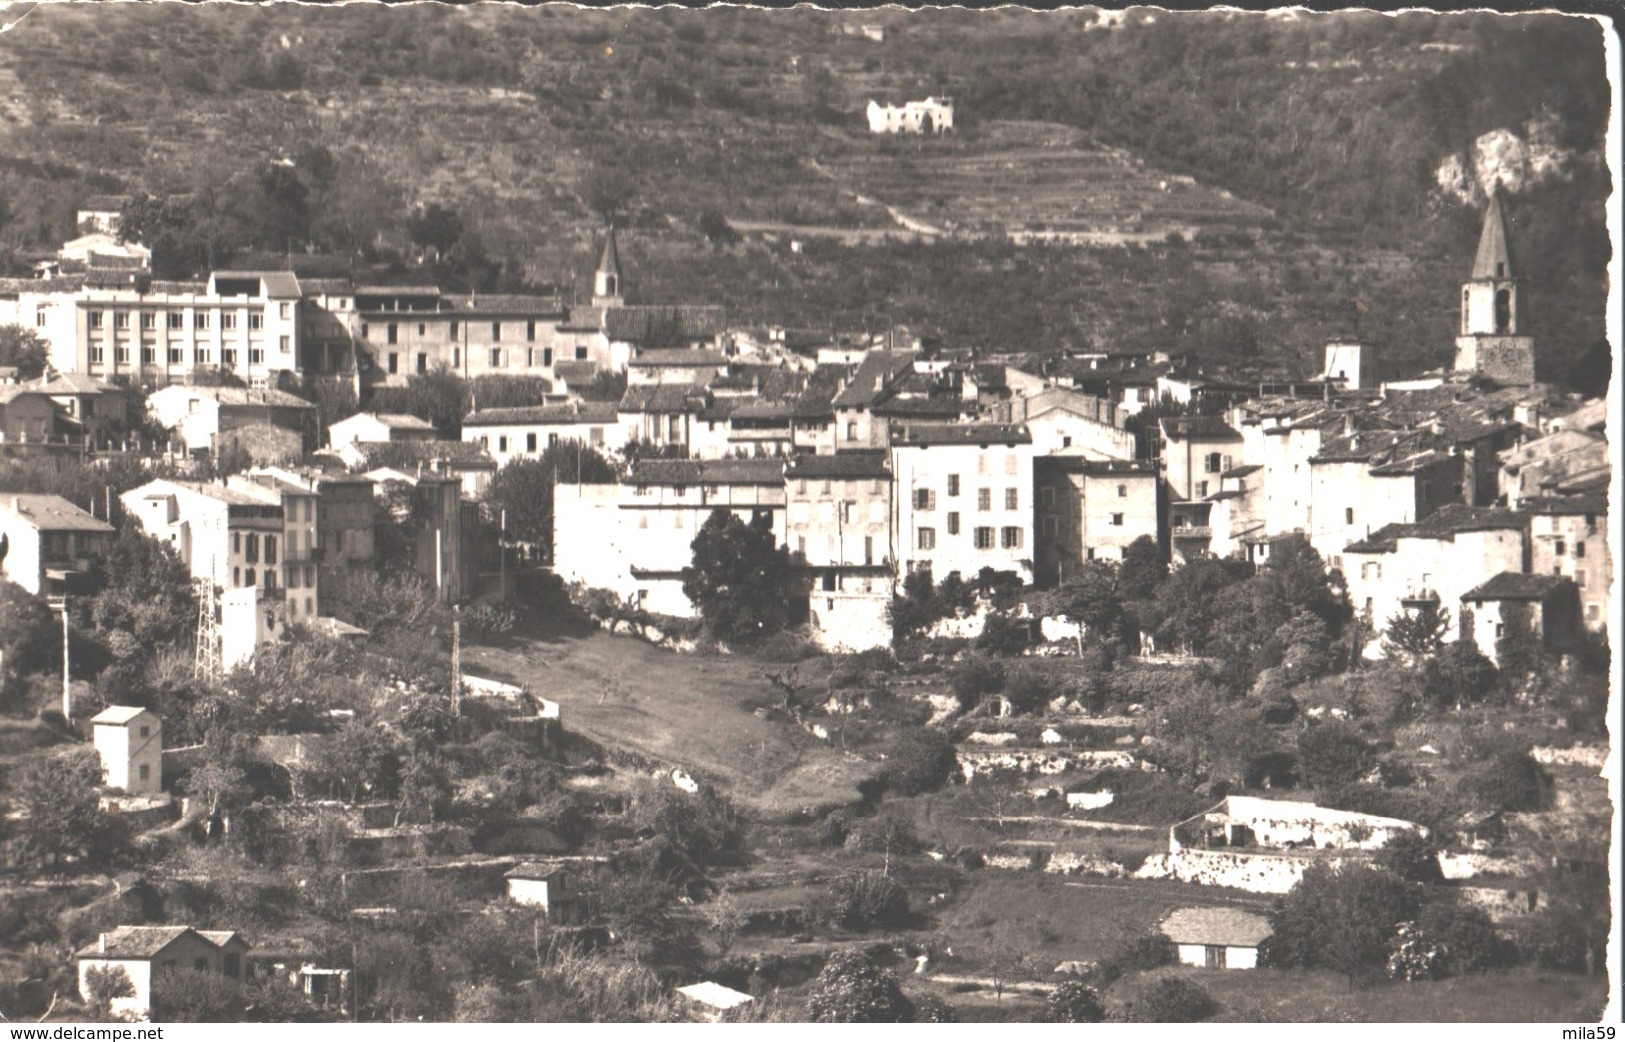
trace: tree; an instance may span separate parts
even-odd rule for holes
[[[406,229],[411,242],[421,247],[435,250],[438,256],[448,254],[463,236],[465,228],[462,219],[456,212],[437,203],[431,203],[409,214],[406,223]]]
[[[1105,1008],[1098,991],[1080,982],[1070,981],[1062,984],[1050,993],[1046,1003],[1044,1021],[1048,1023],[1099,1023],[1105,1019]]]
[[[1419,907],[1417,888],[1385,870],[1356,862],[1335,867],[1319,862],[1309,868],[1291,891],[1277,902],[1270,916],[1272,936],[1265,941],[1263,952],[1268,963],[1279,966],[1324,967],[1345,973],[1352,987],[1355,974],[1384,964],[1398,923],[1413,920]]]
[[[682,592],[697,606],[712,635],[722,641],[754,641],[782,629],[789,620],[789,602],[794,591],[789,552],[776,544],[770,514],[758,511],[747,524],[730,511],[718,508],[711,514],[692,543],[693,561],[682,571]]]
[[[57,871],[73,861],[87,867],[104,868],[120,848],[118,824],[99,804],[103,778],[99,756],[92,749],[83,746],[38,757],[7,773],[12,806],[17,815],[8,860],[16,869]]]
[[[1494,664],[1481,653],[1473,640],[1463,638],[1446,645],[1423,667],[1423,691],[1428,700],[1438,706],[1449,706],[1459,711],[1467,704],[1485,701],[1495,690],[1499,674]]]
[[[1391,655],[1403,656],[1413,667],[1437,654],[1451,629],[1451,616],[1448,608],[1431,607],[1425,607],[1417,612],[1401,611],[1388,619],[1384,637],[1384,648]]]
[[[1403,831],[1392,836],[1378,853],[1376,860],[1377,864],[1400,878],[1410,882],[1428,884],[1442,881],[1443,877],[1438,858],[1438,849],[1432,840],[1417,832]]]
[[[943,732],[927,729],[905,731],[895,742],[889,751],[882,776],[888,789],[903,795],[915,795],[939,789],[950,778],[957,766],[957,756],[952,743]]]
[[[809,1019],[816,1023],[904,1023],[909,1021],[912,1010],[894,973],[881,967],[860,949],[843,949],[830,954],[813,985],[807,1007]]]
[[[1150,536],[1140,536],[1125,548],[1117,573],[1117,589],[1121,599],[1129,601],[1145,601],[1154,597],[1158,586],[1168,574],[1168,569],[1161,550],[1155,539]]]
[[[723,213],[715,208],[708,208],[699,215],[698,228],[708,241],[714,245],[727,245],[739,240],[739,235],[732,227]]]
[[[1206,990],[1193,981],[1177,976],[1168,976],[1155,981],[1145,988],[1133,1011],[1135,1021],[1145,1023],[1191,1023],[1203,1020],[1217,1010],[1217,1004]]]
[[[16,324],[0,325],[0,366],[16,366],[18,379],[22,381],[33,380],[42,375],[47,361],[47,344],[31,330]]]
[[[575,439],[550,444],[538,459],[514,458],[493,476],[484,496],[487,515],[494,522],[506,510],[508,537],[540,547],[546,559],[552,560],[554,528],[554,489],[556,484],[601,484],[614,482],[618,474],[613,464],[594,449]]]
[[[404,388],[386,387],[376,392],[369,406],[372,411],[407,413],[426,420],[434,426],[443,439],[458,440],[468,394],[465,383],[457,373],[444,366],[440,366],[427,373],[415,373],[409,376]]]
[[[1457,791],[1477,808],[1487,812],[1507,811],[1518,812],[1538,811],[1544,807],[1552,780],[1527,751],[1513,748],[1487,751],[1478,757],[1475,763],[1457,779]]]
[[[1374,765],[1374,756],[1369,746],[1354,727],[1340,720],[1310,725],[1300,733],[1297,740],[1299,762],[1307,783],[1318,788],[1335,788],[1359,781]]]
[[[1130,622],[1119,591],[1118,568],[1106,561],[1088,561],[1082,569],[1048,597],[1044,610],[1051,614],[1063,614],[1070,620],[1083,624],[1088,638],[1098,640],[1137,641],[1137,634],[1128,633]]]
[[[87,1010],[92,1020],[107,1020],[111,1014],[111,1004],[116,999],[136,996],[134,987],[124,967],[119,965],[106,966],[89,966],[85,973],[85,989],[87,993]]]
[[[610,160],[593,162],[586,174],[583,184],[583,197],[589,210],[605,223],[611,223],[626,210],[637,193],[636,182],[620,163]]]

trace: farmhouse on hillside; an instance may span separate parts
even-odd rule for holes
[[[111,1012],[116,1016],[145,1016],[152,1012],[159,975],[173,971],[190,971],[240,979],[246,974],[245,956],[249,946],[235,931],[201,931],[185,925],[161,925],[153,926],[122,926],[100,934],[96,941],[76,952],[80,996],[90,1001],[88,974],[93,969],[122,969],[132,985],[133,994],[111,1000]]]

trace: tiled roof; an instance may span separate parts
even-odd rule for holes
[[[949,419],[957,417],[975,409],[974,405],[959,399],[916,397],[904,397],[898,396],[874,404],[871,410],[875,415],[900,418],[919,417]]]
[[[172,385],[185,391],[188,397],[213,400],[224,406],[268,406],[280,408],[315,409],[314,404],[290,393],[274,389],[258,389],[212,386]]]
[[[1462,595],[1462,601],[1513,600],[1540,600],[1567,587],[1574,588],[1573,580],[1560,576],[1502,572]]]
[[[619,412],[665,413],[702,412],[709,403],[709,396],[703,388],[689,384],[645,384],[629,386],[619,404]]]
[[[1161,922],[1160,931],[1176,944],[1246,947],[1256,947],[1273,933],[1265,916],[1232,908],[1208,907],[1175,909]]]
[[[564,309],[558,298],[538,295],[483,294],[470,297],[444,300],[446,306],[462,317],[517,315],[559,317],[564,314]]]
[[[1189,417],[1164,417],[1161,422],[1165,437],[1178,438],[1213,440],[1241,440],[1241,435],[1226,423],[1223,418],[1215,416],[1193,416]]]
[[[381,424],[391,429],[412,430],[433,430],[433,425],[426,420],[410,414],[393,414],[379,413],[373,414],[373,418]]]
[[[908,446],[990,444],[1031,444],[1031,435],[1025,426],[1005,424],[894,424],[892,438],[894,444]]]
[[[292,271],[215,271],[212,276],[217,284],[220,279],[237,280],[257,279],[261,282],[265,295],[271,299],[296,299],[303,295],[299,281]]]
[[[80,949],[76,954],[80,958],[138,959],[150,959],[182,936],[194,932],[189,926],[179,925],[162,926],[120,926],[105,934],[105,951],[98,939]]]
[[[852,450],[833,454],[803,455],[793,458],[785,469],[785,477],[796,479],[849,479],[888,478],[890,474],[886,452],[882,450]]]
[[[542,405],[486,409],[472,412],[462,420],[463,427],[470,427],[520,424],[543,425],[565,425],[583,423],[615,423],[618,413],[618,406],[615,402],[581,401],[554,405]]]
[[[1231,468],[1221,473],[1221,478],[1232,477],[1241,477],[1249,475],[1262,470],[1262,465],[1254,464],[1250,464]]]
[[[726,365],[727,359],[721,352],[708,350],[672,349],[647,349],[636,352],[628,364],[635,367],[720,367]]]
[[[1157,462],[1152,460],[1103,460],[1087,458],[1082,456],[1052,454],[1037,457],[1035,462],[1061,471],[1091,475],[1108,475],[1117,474],[1133,476],[1155,475],[1158,471]]]
[[[513,878],[527,880],[543,880],[551,878],[566,868],[562,862],[550,861],[532,861],[516,865],[505,874],[505,878]]]
[[[0,493],[0,508],[14,514],[34,529],[41,531],[67,531],[112,532],[112,526],[88,513],[61,496],[45,494],[12,494]]]
[[[635,464],[625,483],[636,485],[782,485],[785,464],[782,460],[642,460]]]
[[[150,713],[148,709],[142,707],[122,706],[109,706],[90,719],[92,724],[124,725],[144,713]]]
[[[731,415],[734,419],[782,419],[787,420],[791,417],[793,409],[792,403],[785,401],[757,400],[744,400],[733,405]]]
[[[246,506],[251,505],[264,505],[264,501],[260,496],[247,493],[221,485],[203,482],[186,481],[174,479],[159,479],[133,491],[143,492],[145,498],[166,497],[173,493],[169,489],[176,488],[230,505]]]
[[[1420,522],[1411,524],[1396,523],[1384,526],[1366,537],[1347,546],[1346,553],[1387,553],[1397,551],[1397,540],[1401,538],[1452,539],[1459,533],[1494,530],[1522,530],[1527,520],[1523,514],[1499,508],[1474,508],[1459,504],[1448,504]]]
[[[597,363],[585,360],[566,360],[556,362],[553,367],[555,375],[569,385],[576,386],[593,382],[600,370]]]
[[[115,387],[86,374],[70,372],[59,374],[52,378],[34,385],[34,389],[49,395],[77,395],[119,393],[124,393],[123,389]]]
[[[911,371],[914,360],[918,355],[918,351],[900,351],[890,352],[871,350],[862,360],[845,389],[834,397],[833,404],[838,408],[863,408],[871,405],[882,397],[888,386],[903,372]]]

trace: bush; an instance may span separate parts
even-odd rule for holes
[[[1456,790],[1461,798],[1486,811],[1502,811],[1523,812],[1541,810],[1545,804],[1551,781],[1546,773],[1526,751],[1505,750],[1483,759],[1459,778]]]
[[[973,708],[987,696],[999,693],[1005,684],[1006,672],[1002,663],[979,653],[968,653],[947,672],[950,688],[964,711]]]
[[[891,878],[881,873],[866,871],[842,877],[832,884],[827,919],[833,925],[852,930],[862,930],[879,927],[902,928],[910,923],[910,913],[907,892]]]
[[[1172,943],[1162,934],[1155,932],[1148,932],[1130,937],[1119,943],[1105,961],[1120,971],[1144,971],[1158,968],[1173,962],[1175,953]]]
[[[1156,981],[1144,990],[1134,1010],[1134,1020],[1143,1023],[1190,1023],[1204,1020],[1217,1010],[1217,1004],[1206,990],[1197,984],[1183,977],[1169,976]]]
[[[933,995],[925,995],[913,1001],[913,1013],[911,1019],[913,1023],[959,1023],[960,1018],[954,1006]]]
[[[936,790],[944,785],[957,767],[957,758],[953,744],[946,735],[939,731],[923,729],[902,735],[891,748],[881,778],[887,789],[905,795],[915,795]]]
[[[1377,855],[1377,864],[1408,882],[1425,883],[1441,882],[1443,878],[1438,859],[1438,849],[1431,840],[1417,833],[1406,831],[1393,836]]]
[[[1374,765],[1374,757],[1368,745],[1351,725],[1337,721],[1312,725],[1299,734],[1297,743],[1299,764],[1308,784],[1318,788],[1329,788],[1351,784],[1360,780]]]
[[[805,635],[788,631],[781,631],[765,638],[759,642],[755,650],[757,657],[765,661],[775,663],[794,663],[818,656],[821,652]]]
[[[1043,1019],[1048,1023],[1098,1023],[1105,1019],[1105,1009],[1099,993],[1093,988],[1078,982],[1065,982],[1051,992],[1048,998]]]
[[[512,606],[501,602],[477,604],[462,613],[462,621],[467,632],[474,636],[491,636],[510,632],[517,623],[517,615]]]
[[[809,1019],[816,1023],[900,1023],[909,1020],[912,1009],[893,973],[883,968],[869,955],[857,948],[833,952],[814,983],[807,1007]]]
[[[1057,694],[1056,686],[1044,670],[1032,664],[1024,664],[1011,669],[1006,675],[1003,692],[1004,696],[1016,711],[1026,713],[1041,712]]]

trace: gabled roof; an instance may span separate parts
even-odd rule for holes
[[[512,315],[554,318],[564,315],[564,309],[558,298],[539,295],[499,294],[480,294],[454,300],[448,298],[442,302],[450,312],[464,319],[476,317],[498,317]]]
[[[297,299],[303,295],[298,279],[292,271],[215,271],[212,278],[217,282],[222,279],[235,280],[257,280],[261,282],[266,297],[272,299]]]
[[[701,1005],[720,1010],[727,1010],[755,1001],[750,994],[737,991],[712,981],[706,981],[677,988],[677,993]]]
[[[184,935],[197,933],[190,927],[183,925],[158,925],[154,926],[121,926],[105,933],[105,951],[99,939],[81,948],[76,954],[77,958],[151,959]]]
[[[407,430],[426,431],[434,429],[433,425],[424,419],[408,414],[370,413],[360,413],[340,421],[335,421],[334,426],[362,418],[372,419],[381,425],[392,430]]]
[[[1580,516],[1585,515],[1608,516],[1608,503],[1605,495],[1583,494],[1570,496],[1544,496],[1521,499],[1519,503],[1519,510],[1532,514],[1555,516]]]
[[[896,396],[876,403],[871,407],[871,411],[877,416],[905,419],[917,417],[930,419],[951,420],[976,409],[974,405],[958,398]]]
[[[1522,600],[1541,600],[1566,588],[1578,589],[1570,578],[1560,576],[1502,572],[1462,595],[1461,601]]]
[[[832,401],[836,408],[865,408],[882,398],[890,384],[902,373],[910,371],[919,352],[911,350],[890,352],[871,349],[864,357],[848,384]]]
[[[34,385],[34,389],[46,394],[59,396],[124,393],[122,388],[118,388],[86,374],[74,372],[58,373],[49,380],[44,380]]]
[[[636,367],[662,367],[669,368],[692,367],[724,367],[727,363],[727,359],[720,351],[680,349],[646,349],[638,351],[629,361],[629,365]]]
[[[1522,530],[1527,522],[1524,514],[1499,508],[1474,508],[1459,504],[1448,504],[1418,523],[1397,523],[1386,525],[1366,537],[1347,546],[1345,553],[1389,553],[1396,552],[1400,538],[1417,538],[1451,540],[1459,533],[1496,530]]]
[[[124,706],[109,706],[91,719],[91,724],[124,725],[144,714],[151,714],[150,710],[142,707]]]
[[[1196,907],[1179,909],[1170,912],[1160,925],[1161,932],[1176,944],[1205,945],[1235,947],[1256,947],[1273,933],[1265,916],[1232,908]]]
[[[351,446],[371,468],[442,462],[450,464],[495,469],[494,461],[483,447],[474,442],[432,439],[379,442],[357,441]]]
[[[288,392],[274,389],[256,389],[232,387],[172,384],[153,393],[149,398],[165,394],[212,400],[223,406],[263,406],[287,408],[315,409],[314,404]]]
[[[704,388],[693,384],[643,384],[629,386],[619,404],[619,411],[630,413],[697,413],[706,409],[711,398]]]
[[[566,866],[562,862],[552,861],[533,861],[518,864],[504,874],[507,879],[544,880],[552,878],[566,870]]]
[[[1490,194],[1472,272],[1472,279],[1511,279],[1515,277],[1508,242],[1499,182]]]
[[[664,337],[694,339],[714,336],[724,331],[726,322],[726,310],[718,305],[635,305],[604,308],[602,332],[611,339],[636,343]],[[573,313],[570,321],[576,321]]]
[[[0,494],[0,508],[17,517],[29,526],[39,531],[113,532],[112,526],[81,509],[61,496],[46,494]]]
[[[590,401],[576,401],[562,404],[496,408],[475,411],[466,416],[462,422],[463,428],[485,426],[512,425],[562,425],[602,423],[615,423],[619,410],[616,402]]]

